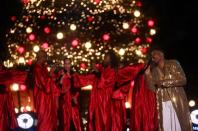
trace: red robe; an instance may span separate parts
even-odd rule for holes
[[[56,87],[54,82],[51,77],[49,77],[47,69],[45,66],[42,66],[38,64],[36,64],[34,68],[33,76],[34,80],[34,92],[35,106],[38,120],[37,131],[53,131],[53,129],[56,129],[57,123],[57,103],[56,99],[58,95],[58,91]]]
[[[116,81],[118,86],[121,85],[127,81],[132,81],[137,74],[137,73],[141,68],[143,66],[130,66],[125,68],[119,69],[117,73],[116,72],[113,68],[109,67],[101,69],[101,74],[100,78],[99,78],[94,75],[93,74],[83,78],[81,75],[80,81],[84,87],[87,84],[92,84],[93,87],[92,90],[90,98],[88,118],[88,130],[91,131],[120,131],[124,130],[126,123],[126,119],[125,98],[125,93],[129,90],[130,84],[130,83],[121,88],[120,87],[117,91],[115,88]]]
[[[77,91],[71,91],[73,90],[70,88],[74,88],[76,87],[71,87],[71,80],[71,76],[70,76],[66,74],[63,77],[62,84],[62,88],[63,94],[61,96],[60,101],[60,105],[61,117],[60,124],[61,128],[60,131],[68,131],[72,130],[70,128],[71,122],[73,122],[75,129],[75,131],[81,131],[82,129],[81,123],[81,118],[79,110],[79,103],[75,103],[75,105],[72,100],[74,97],[77,101],[78,100],[79,92]],[[74,84],[78,81],[74,81],[76,82],[72,84]],[[73,77],[75,77],[74,74]],[[74,90],[76,89],[73,89]]]
[[[0,93],[0,131],[8,131],[9,129],[13,129],[17,127],[18,127],[16,117],[14,110],[14,104],[12,96],[13,95],[9,92],[7,91],[3,93]]]
[[[131,111],[130,130],[133,131],[158,131],[158,121],[157,116],[158,118],[157,109],[156,100],[156,96],[155,92],[151,91],[147,86],[144,79],[144,75],[140,75],[136,80],[135,82],[135,86],[133,92],[132,106]]]

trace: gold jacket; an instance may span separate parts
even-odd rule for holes
[[[165,60],[165,65],[163,70],[162,70],[157,67],[151,67],[150,71],[150,75],[146,75],[146,80],[148,84],[150,89],[156,92],[157,105],[159,124],[159,131],[163,131],[163,127],[162,110],[162,102],[171,101],[176,112],[177,116],[179,120],[182,131],[192,131],[192,127],[190,119],[190,114],[188,105],[188,101],[184,90],[184,86],[186,85],[186,79],[185,74],[183,70],[178,61],[174,60]],[[156,89],[155,81],[160,81],[160,82],[162,86],[157,88]]]

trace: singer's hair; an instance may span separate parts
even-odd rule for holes
[[[119,65],[119,60],[117,56],[114,51],[110,50],[107,54],[106,52],[106,57],[107,55],[110,56],[110,66],[113,68],[117,69]]]

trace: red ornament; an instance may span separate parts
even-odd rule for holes
[[[21,54],[24,53],[25,50],[24,47],[20,47],[16,50]]]
[[[51,31],[50,27],[45,27],[44,30],[45,33],[48,34],[51,32]]]
[[[25,91],[26,89],[26,85],[20,85],[20,89],[21,91]]]
[[[152,43],[153,40],[151,39],[153,38],[147,37],[146,40],[147,43]]]
[[[23,4],[25,4],[25,5],[29,3],[29,0],[22,0]]]
[[[154,20],[148,20],[147,24],[149,27],[153,27],[155,23]]]
[[[43,20],[46,18],[43,14],[41,17],[40,15],[40,19]]]
[[[103,40],[106,41],[108,41],[110,39],[110,35],[108,34],[104,34],[103,36]]]
[[[139,8],[140,7],[142,6],[142,3],[139,1],[137,1],[136,4]]]
[[[32,65],[32,60],[31,59],[26,62],[28,65]]]
[[[46,41],[45,43],[44,43],[40,46],[44,49],[47,49],[49,45]]]
[[[30,34],[29,36],[29,40],[32,41],[36,40],[35,39],[35,35],[34,34]]]
[[[94,3],[99,4],[101,0],[94,0]]]
[[[88,22],[92,22],[94,19],[95,18],[90,16],[88,17],[87,18]]]
[[[148,50],[148,48],[144,47],[142,49],[141,47],[141,52],[144,54],[146,54]]]
[[[11,21],[14,21],[12,22],[16,21],[17,17],[16,16],[12,16],[10,17]]]
[[[80,63],[80,68],[82,69],[86,69],[86,64],[84,63]]]
[[[74,39],[72,42],[72,46],[74,47],[78,46],[79,42],[77,39]]]
[[[140,44],[141,42],[141,40],[138,36],[135,40],[136,45],[137,44]]]
[[[135,34],[139,31],[138,30],[137,27],[133,26],[135,27],[132,27],[131,32]]]

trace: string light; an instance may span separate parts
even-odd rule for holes
[[[70,26],[70,30],[75,31],[77,27],[76,26],[75,24],[71,24]]]
[[[36,44],[33,48],[34,52],[38,52],[40,49],[41,48],[37,45]]]
[[[62,32],[58,32],[57,35],[57,39],[60,39],[58,40],[63,39],[64,36]]]

